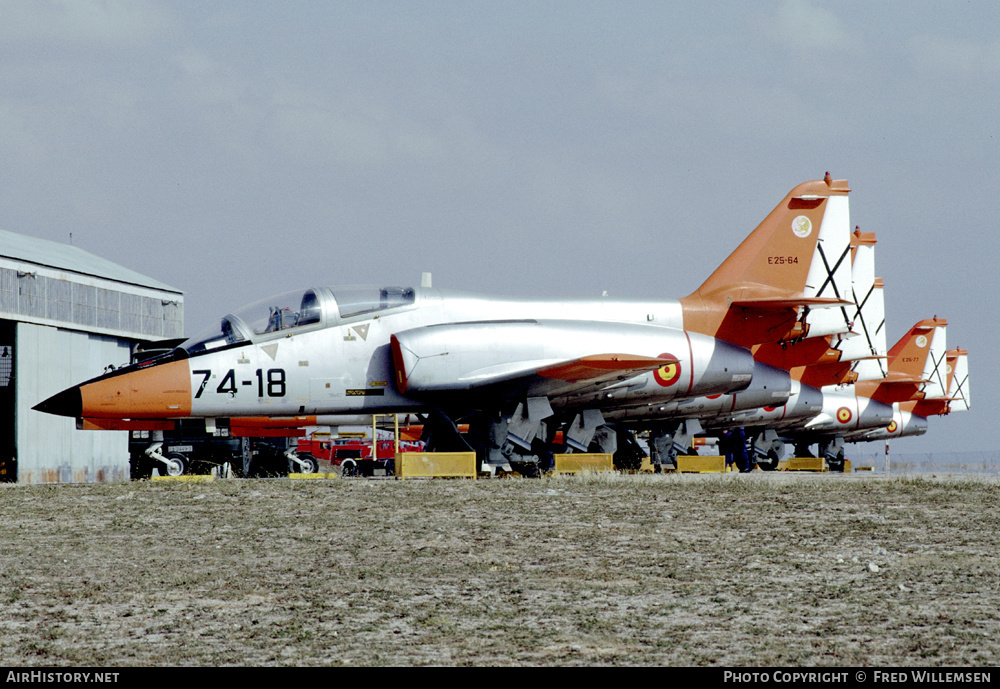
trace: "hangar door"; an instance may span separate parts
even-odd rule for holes
[[[0,481],[17,481],[16,460],[16,451],[14,357],[15,324],[13,322],[0,320]]]

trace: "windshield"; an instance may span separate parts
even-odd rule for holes
[[[302,329],[312,329],[335,323],[338,311],[341,319],[413,304],[415,299],[415,290],[411,287],[390,286],[386,287],[355,287],[317,288],[294,291],[261,300],[226,316],[215,326],[181,344],[180,349],[191,355],[270,338],[272,333],[292,333]]]
[[[341,317],[346,318],[358,315],[391,308],[408,305],[414,303],[414,289],[410,287],[389,286],[391,287],[342,287],[334,288],[334,293]]]
[[[332,300],[329,290],[319,289],[300,290],[266,298],[223,317],[218,325],[187,341],[180,346],[190,355],[231,346],[255,340],[259,336],[324,323],[325,303]]]

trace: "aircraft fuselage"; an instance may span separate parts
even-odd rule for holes
[[[749,385],[755,366],[748,349],[680,329],[684,317],[677,301],[627,301],[606,299],[571,301],[509,299],[427,289],[393,288],[319,288],[270,298],[222,318],[220,326],[186,342],[171,354],[88,381],[39,405],[40,410],[99,419],[155,419],[414,412],[443,402],[480,404],[534,396],[549,397],[555,408],[580,408],[733,392]],[[590,355],[617,353],[670,359],[663,367],[638,373],[631,369],[591,379],[559,365]],[[609,394],[603,389],[627,379],[628,385]]]

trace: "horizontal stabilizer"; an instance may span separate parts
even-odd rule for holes
[[[746,308],[769,309],[767,308],[780,309],[808,306],[812,308],[818,308],[844,306],[850,306],[855,303],[849,300],[835,298],[805,297],[797,298],[764,297],[760,298],[734,300],[731,305]]]
[[[880,381],[884,385],[921,385],[930,382],[929,380],[920,376],[909,375],[900,371],[891,371]]]

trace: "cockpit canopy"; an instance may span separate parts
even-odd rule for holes
[[[416,296],[412,287],[360,287],[316,288],[295,291],[267,298],[247,306],[222,318],[220,324],[180,345],[188,356],[241,344],[255,343],[273,338],[319,328],[379,311],[411,305]]]

